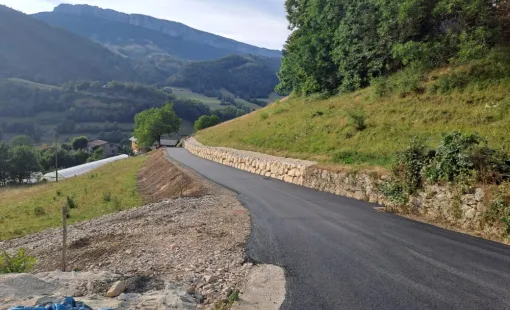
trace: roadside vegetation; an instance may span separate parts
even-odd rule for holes
[[[417,91],[399,91],[399,86],[409,80],[405,74],[398,74],[385,79],[376,85],[351,93],[325,98],[318,96],[301,97],[296,96],[275,103],[265,108],[224,124],[197,133],[197,137],[202,143],[217,146],[225,146],[329,163],[353,165],[391,167],[397,157],[397,152],[406,148],[412,138],[416,136],[424,140],[431,147],[439,143],[444,132],[459,131],[465,133],[477,133],[486,139],[491,147],[510,153],[510,137],[507,132],[510,127],[510,98],[508,94],[510,79],[505,77],[510,70],[510,65],[502,50],[500,56],[495,55],[482,61],[476,61],[468,65],[435,70],[428,73],[420,73]],[[498,68],[500,77],[483,79],[480,71],[484,68]]]
[[[57,183],[51,183],[27,186],[0,188],[0,223],[2,227],[0,234],[0,240],[4,240],[23,236],[61,225],[61,210],[62,206],[69,206],[70,212],[69,223],[83,221],[118,211],[140,206],[144,203],[137,190],[137,174],[145,159],[144,155],[120,161],[104,166],[84,175]]]

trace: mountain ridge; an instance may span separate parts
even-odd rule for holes
[[[53,13],[58,13],[71,14],[79,16],[89,16],[142,27],[163,33],[174,38],[181,38],[186,41],[190,42],[206,44],[215,48],[231,50],[233,53],[252,54],[268,57],[281,57],[281,51],[273,50],[248,44],[193,28],[182,23],[160,19],[146,15],[138,14],[128,14],[109,9],[103,9],[96,6],[84,5],[61,4],[53,9]]]
[[[55,28],[26,14],[4,6],[0,5],[0,40],[3,44],[0,50],[0,77],[17,77],[29,79],[34,81],[57,85],[69,80],[80,79],[107,80],[122,79],[128,81],[137,81],[139,77],[124,58],[114,54],[103,46],[65,30]]]

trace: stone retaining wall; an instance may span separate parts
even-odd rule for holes
[[[185,141],[185,148],[197,156],[243,170],[318,190],[374,203],[400,211],[418,214],[422,217],[435,223],[439,222],[451,224],[460,228],[479,231],[486,209],[483,189],[479,188],[474,189],[467,195],[452,187],[433,185],[428,185],[414,197],[410,197],[408,206],[397,206],[389,201],[379,189],[381,185],[390,180],[390,176],[364,172],[338,172],[318,167],[316,162],[291,159],[266,155],[264,154],[221,147],[213,147],[205,146],[192,137]],[[484,236],[497,235],[501,229],[489,228],[484,228]]]

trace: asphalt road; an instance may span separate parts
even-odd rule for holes
[[[249,256],[257,262],[280,265],[286,269],[287,293],[282,309],[481,309],[510,309],[510,247],[500,244],[446,230],[375,210],[376,205],[320,192],[256,175],[199,158],[183,149],[167,149],[171,157],[208,178],[238,193],[240,201],[251,211],[253,226],[247,248]]]

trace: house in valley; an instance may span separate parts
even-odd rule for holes
[[[114,157],[119,155],[119,147],[117,144],[111,143],[101,140],[96,140],[88,143],[87,148],[87,149],[90,155],[91,154],[96,150],[100,148],[104,149],[103,150],[104,158]]]

